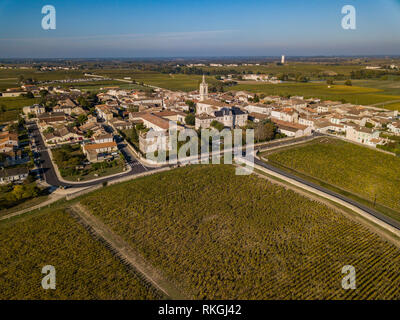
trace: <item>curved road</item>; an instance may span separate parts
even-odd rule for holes
[[[376,211],[353,200],[347,197],[315,184],[296,176],[285,171],[281,169],[275,167],[256,158],[254,160],[255,164],[256,164],[281,175],[296,181],[302,184],[313,188],[319,191],[334,197],[362,210],[378,219],[399,230],[400,230],[400,222],[397,221]]]

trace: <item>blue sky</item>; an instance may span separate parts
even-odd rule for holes
[[[262,0],[213,0],[173,0],[154,1],[150,0],[123,0],[117,1],[67,0],[0,0],[0,58],[51,58],[126,57],[212,56],[272,56],[284,54],[289,56],[304,55],[374,55],[379,54],[400,55],[400,0],[352,0],[347,1],[325,0]],[[357,11],[357,30],[344,30],[341,26],[341,8],[345,5],[353,5]],[[57,30],[42,30],[41,25],[42,16],[41,7],[50,4],[56,8]]]

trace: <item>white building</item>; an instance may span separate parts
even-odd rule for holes
[[[205,80],[205,76],[203,74],[203,79],[201,84],[200,85],[200,101],[204,101],[208,99],[208,85]]]
[[[371,141],[372,139],[376,139],[380,137],[380,132],[378,131],[374,131],[373,129],[357,126],[349,126],[346,130],[346,139],[359,143],[369,145],[374,145]]]
[[[252,103],[254,104],[250,104],[245,107],[246,111],[247,111],[250,113],[256,113],[270,115],[273,109],[273,108],[271,105],[258,103]]]

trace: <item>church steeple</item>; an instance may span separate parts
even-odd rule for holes
[[[201,82],[200,87],[200,101],[204,101],[208,99],[208,85],[205,80],[205,75],[203,74],[202,84]]]

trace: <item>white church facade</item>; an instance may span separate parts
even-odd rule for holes
[[[203,74],[203,80],[200,86],[200,99],[196,107],[195,129],[206,128],[210,128],[212,121],[217,121],[223,124],[225,127],[232,128],[245,126],[248,119],[248,114],[240,109],[241,108],[234,107],[219,101],[208,99],[208,85],[206,82]]]

